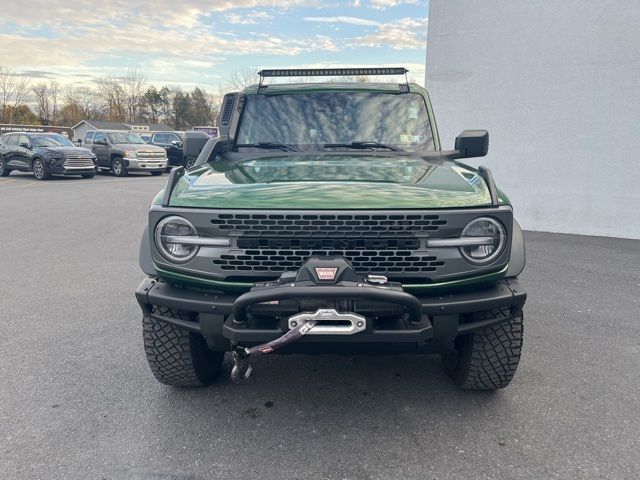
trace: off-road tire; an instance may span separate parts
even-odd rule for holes
[[[39,158],[37,158],[33,161],[32,168],[34,176],[37,180],[46,180],[52,176],[47,172],[45,164],[43,160]]]
[[[152,372],[155,377],[159,382],[169,385],[183,387],[203,386],[211,383],[220,372],[225,352],[209,350],[203,336],[176,327],[166,322],[156,320],[146,313],[143,316],[143,337],[146,356]],[[155,307],[153,312],[159,315],[187,320],[188,316],[178,310],[166,307]]]
[[[3,158],[1,156],[0,159],[0,177],[5,177],[9,175],[11,171],[11,170],[7,168]]]
[[[95,173],[89,173],[87,174],[81,174],[81,177],[86,179],[90,179],[95,177]]]
[[[481,330],[459,337],[456,341],[456,353],[443,355],[444,369],[458,387],[473,390],[495,390],[503,388],[509,385],[515,373],[519,363],[523,339],[523,313],[521,312],[510,320],[494,324]]]
[[[111,170],[115,176],[122,177],[127,176],[128,172],[123,160],[121,157],[115,157],[112,159]]]

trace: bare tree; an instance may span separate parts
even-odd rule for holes
[[[58,124],[59,117],[58,106],[58,100],[60,89],[59,84],[53,79],[49,84],[48,91],[49,89],[49,96],[51,108],[51,121],[54,125]]]
[[[86,87],[81,87],[77,88],[72,85],[67,85],[64,90],[64,121],[68,124],[74,124],[83,119],[98,119],[103,118],[106,110],[106,105],[102,98],[96,90]]]
[[[20,106],[24,104],[27,99],[29,94],[30,80],[26,77],[13,72],[12,70],[4,66],[0,66],[0,93],[1,121],[11,123],[12,121],[13,112]]]
[[[227,82],[227,91],[239,91],[251,85],[258,83],[259,78],[258,73],[258,69],[254,67],[243,66],[233,71],[232,71]]]
[[[144,96],[147,79],[145,72],[140,68],[129,68],[126,75],[123,79],[122,86],[125,95],[127,110],[127,121],[131,122],[135,122],[139,120],[140,110],[143,94]]]
[[[36,107],[37,111],[36,112],[42,124],[46,125],[50,124],[50,115],[51,111],[49,98],[50,96],[48,87],[46,83],[40,83],[32,87],[32,91],[34,95],[35,99]]]
[[[118,80],[108,74],[99,78],[97,82],[98,90],[99,94],[105,103],[107,111],[106,114],[108,120],[124,122],[127,118],[127,106],[126,93]]]
[[[213,93],[208,93],[207,96],[211,111],[211,117],[215,126],[217,123],[224,94],[220,93],[217,94]]]
[[[86,87],[80,87],[76,89],[75,98],[85,118],[90,119],[99,119],[104,117],[106,110],[106,105],[96,90]]]

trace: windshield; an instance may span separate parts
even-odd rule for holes
[[[48,135],[34,135],[32,138],[32,143],[34,147],[47,147],[68,146],[75,147],[75,145],[69,140],[63,136],[58,134],[52,134]]]
[[[421,95],[412,93],[404,94],[361,92],[310,92],[303,93],[272,95],[251,95],[247,96],[238,139],[238,146],[275,143],[294,146],[298,150],[325,150],[328,144],[350,144],[354,142],[372,142],[410,151],[435,149],[425,101]],[[378,148],[373,144],[369,148]]]
[[[123,132],[122,133],[118,132],[119,133],[108,133],[108,136],[111,144],[146,144],[138,135],[133,133]]]

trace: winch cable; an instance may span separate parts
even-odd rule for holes
[[[238,384],[248,380],[252,372],[252,366],[250,361],[262,355],[270,353],[300,339],[312,329],[318,323],[314,320],[310,320],[305,322],[301,322],[298,326],[288,331],[281,336],[269,342],[248,348],[238,347],[233,351],[233,358],[234,364],[231,373],[231,378],[234,383]]]

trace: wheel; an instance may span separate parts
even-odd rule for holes
[[[151,172],[150,172],[152,176],[157,176],[162,175],[163,172],[161,171],[153,171]]]
[[[225,352],[219,351],[213,351],[208,348],[205,340],[201,335],[177,328],[166,322],[154,320],[147,314],[143,314],[143,334],[145,353],[152,372],[156,379],[160,382],[168,385],[185,387],[192,386],[203,386],[211,383],[220,372]],[[154,307],[155,314],[187,320],[189,316],[177,310],[166,307]]]
[[[46,170],[43,160],[39,159],[34,159],[33,166],[33,172],[36,179],[41,180],[45,180],[50,178],[50,174]]]
[[[112,161],[112,165],[111,169],[115,176],[122,177],[127,175],[128,173],[126,168],[121,157],[115,157]]]
[[[89,173],[85,174],[81,174],[82,178],[90,179],[95,177],[95,173]]]
[[[5,177],[9,175],[11,171],[5,166],[4,160],[1,156],[0,158],[0,177]]]
[[[192,157],[188,157],[185,161],[185,168],[188,169],[193,167],[197,159],[197,158]]]
[[[508,321],[498,323],[456,339],[456,353],[443,355],[443,363],[446,373],[453,379],[455,384],[463,389],[480,390],[495,390],[508,386],[514,376],[520,360],[523,337],[523,312]]]

